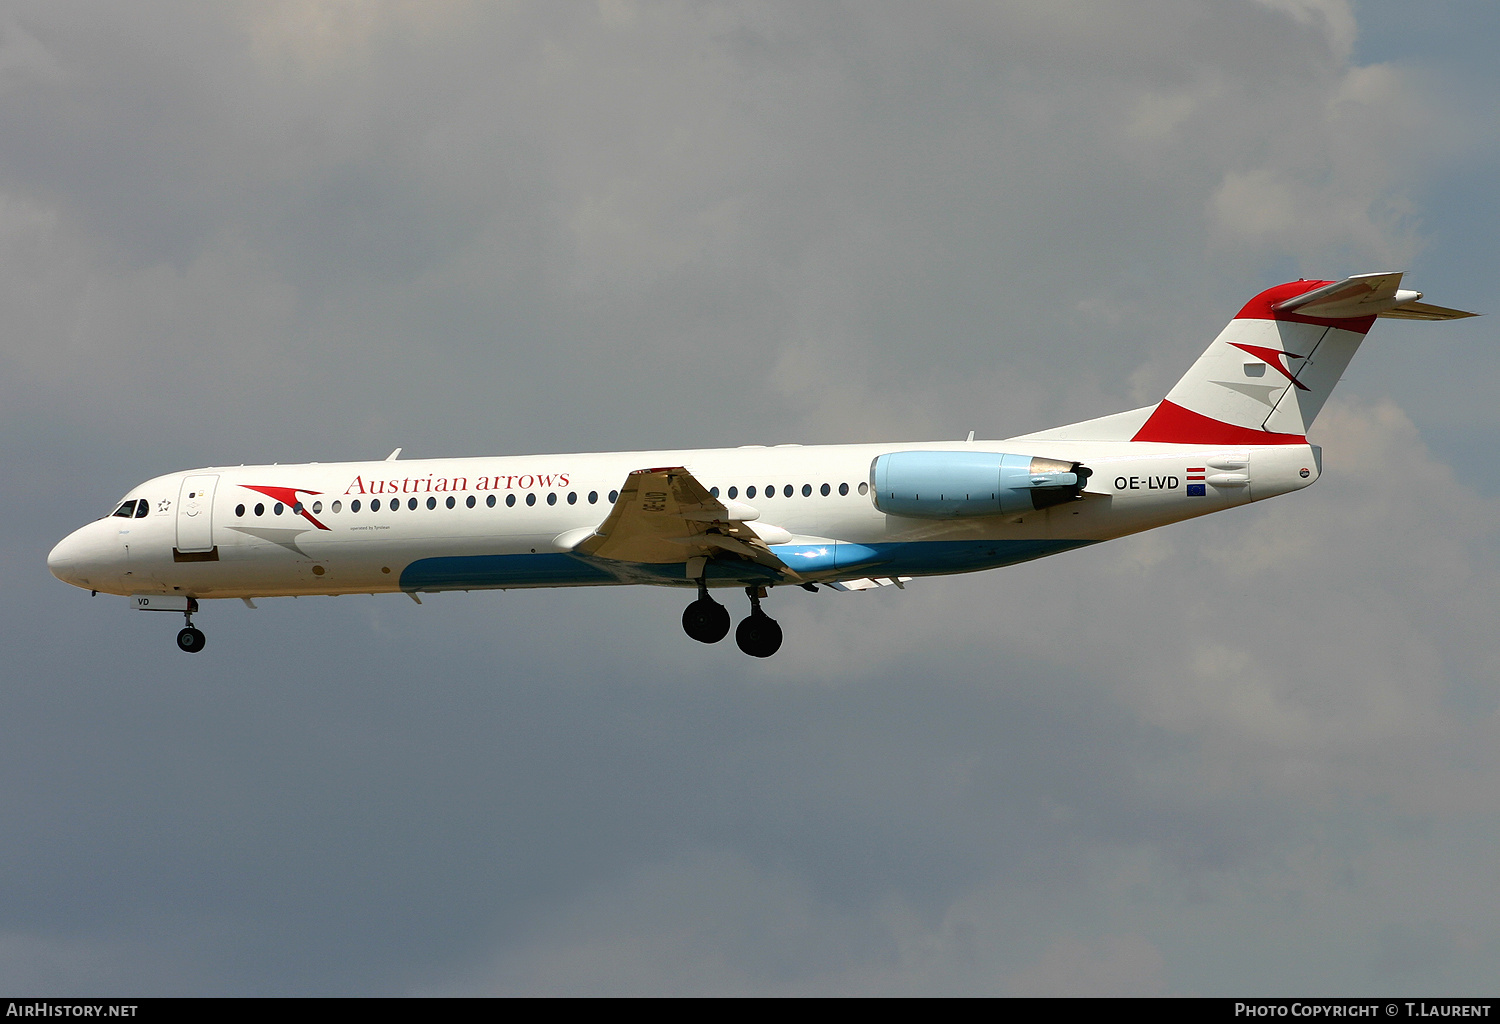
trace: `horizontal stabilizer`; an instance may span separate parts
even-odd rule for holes
[[[1412,301],[1377,314],[1377,317],[1427,321],[1442,321],[1474,317],[1482,314],[1437,306],[1416,301]]]
[[[1368,316],[1421,320],[1444,320],[1464,318],[1478,314],[1420,303],[1422,292],[1398,288],[1404,274],[1398,272],[1358,275],[1308,291],[1272,305],[1274,313],[1330,319],[1350,319]]]
[[[1420,292],[1399,289],[1403,273],[1397,272],[1358,275],[1313,289],[1275,303],[1272,307],[1273,313],[1337,319],[1371,316],[1422,297]]]

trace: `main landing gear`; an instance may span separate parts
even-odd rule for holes
[[[711,644],[721,641],[728,633],[731,622],[730,614],[726,608],[709,597],[705,581],[699,578],[699,598],[685,609],[682,618],[683,628],[689,637],[702,643]]]
[[[206,645],[206,635],[192,624],[192,615],[197,609],[196,599],[188,598],[187,610],[184,612],[186,625],[177,635],[177,644],[180,650],[189,653],[200,653]]]
[[[761,599],[766,596],[766,587],[750,586],[745,589],[752,605],[752,612],[740,624],[736,630],[736,641],[741,650],[750,656],[762,658],[771,657],[780,647],[784,636],[778,623],[763,612],[760,606]],[[708,644],[719,642],[728,634],[730,623],[730,615],[726,608],[709,597],[705,580],[699,578],[699,598],[685,609],[682,619],[683,627],[688,636],[697,641]]]
[[[783,636],[781,628],[778,623],[763,612],[760,606],[760,600],[766,593],[765,588],[752,586],[745,588],[752,604],[751,614],[741,622],[736,631],[736,642],[744,653],[753,657],[766,658],[776,653],[782,644]]]

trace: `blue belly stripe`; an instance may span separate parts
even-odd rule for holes
[[[1010,565],[1098,543],[1093,540],[1032,539],[1028,540],[931,541],[871,545],[880,551],[882,557],[877,563],[861,564],[865,572],[850,571],[843,576],[924,576],[977,571]]]
[[[618,576],[596,565],[565,553],[538,553],[428,557],[412,562],[402,570],[399,583],[403,590],[478,589],[509,586],[562,586],[619,583]]]
[[[976,571],[1009,565],[1089,545],[1095,540],[1027,540],[929,541],[878,544],[780,545],[771,548],[781,559],[806,578],[829,581],[867,576],[924,576]],[[443,590],[509,587],[580,586],[625,583],[689,584],[682,563],[654,564],[614,563],[563,553],[443,556],[418,559],[404,568],[399,580],[402,590]],[[710,581],[751,584],[775,581],[775,573],[755,563],[721,560],[708,563],[706,574]]]

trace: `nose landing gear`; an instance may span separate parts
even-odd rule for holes
[[[187,607],[184,613],[186,625],[177,635],[177,644],[180,650],[189,653],[197,653],[202,651],[206,644],[206,635],[192,624],[192,615],[197,609],[197,601],[193,598],[188,598]]]
[[[177,635],[177,644],[180,650],[189,653],[201,653],[207,642],[202,631],[193,626],[192,617],[199,609],[197,599],[191,596],[176,594],[169,595],[157,594],[133,594],[130,599],[132,605],[137,611],[158,612],[176,612],[184,615],[185,626]]]
[[[745,588],[752,604],[751,614],[740,623],[736,631],[736,642],[744,653],[753,657],[766,658],[776,653],[782,644],[783,636],[781,628],[777,622],[762,611],[759,600],[767,594],[764,587],[753,586]]]

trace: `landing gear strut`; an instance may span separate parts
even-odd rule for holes
[[[753,607],[749,616],[741,621],[736,631],[736,643],[745,654],[760,658],[769,657],[778,651],[784,638],[778,623],[761,611],[760,600],[766,595],[766,588],[757,586],[750,586],[745,589]]]
[[[711,644],[721,641],[728,633],[732,621],[726,608],[709,597],[705,580],[700,577],[698,581],[699,597],[685,609],[682,618],[683,628],[689,637],[702,643]]]
[[[206,638],[204,633],[192,625],[192,614],[198,610],[196,599],[188,597],[188,606],[184,613],[186,625],[177,635],[177,644],[180,650],[189,653],[197,653],[202,651],[206,644]]]

